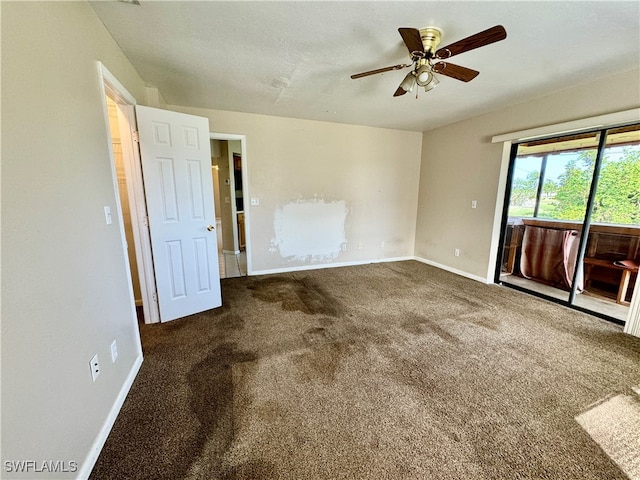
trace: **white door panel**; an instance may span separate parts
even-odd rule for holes
[[[215,226],[214,193],[211,174],[211,164],[208,119],[154,108],[137,106],[136,109],[145,192],[149,221],[161,322],[171,320],[220,306],[221,300],[216,231],[207,229]]]

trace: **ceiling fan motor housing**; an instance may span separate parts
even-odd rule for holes
[[[441,40],[442,31],[435,27],[427,27],[420,30],[421,39],[424,47],[425,55],[428,58],[433,58],[436,50]]]

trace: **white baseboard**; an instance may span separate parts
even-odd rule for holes
[[[142,364],[143,358],[141,352],[136,359],[105,421],[102,427],[92,445],[81,467],[78,472],[77,479],[87,479],[90,475],[93,468],[121,409],[127,395]]]
[[[417,256],[412,258],[420,262],[455,274],[483,283],[488,284],[492,284],[493,282],[487,279],[480,276],[474,275],[464,271],[445,265],[426,259]]]
[[[362,265],[366,264],[415,260],[440,269],[486,284],[493,284],[493,282],[480,276],[474,275],[464,271],[423,258],[415,256],[406,256],[400,257],[346,262],[322,264],[306,265],[254,271],[249,271],[248,276],[253,276],[271,274],[289,273],[290,272],[340,267]]]
[[[411,256],[407,256],[405,257],[400,257],[377,259],[358,261],[322,264],[306,265],[273,269],[254,271],[248,272],[248,276],[253,276],[271,274],[287,273],[297,271],[314,270],[319,269],[343,267],[379,263],[413,260],[415,258]]]

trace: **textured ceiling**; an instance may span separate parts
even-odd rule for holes
[[[424,131],[556,91],[640,66],[640,2],[597,1],[519,2],[412,2],[344,1],[340,2],[152,1],[140,0],[140,5],[117,2],[91,2],[93,8],[144,80],[159,89],[168,104],[245,112],[418,131]],[[456,56],[451,62],[481,71],[479,76],[468,84],[440,75],[440,86],[428,93],[415,91],[396,98],[392,96],[408,69],[352,80],[350,74],[409,61],[397,28],[436,26],[443,30],[441,47],[498,24],[505,26],[508,39]],[[594,94],[606,95],[606,83],[602,91]]]

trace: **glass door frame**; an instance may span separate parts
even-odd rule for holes
[[[494,275],[494,283],[527,293],[607,320],[624,326],[625,321],[606,314],[582,307],[574,303],[578,285],[577,279],[582,273],[591,224],[591,221],[604,153],[606,148],[607,131],[622,127],[636,125],[637,121],[615,124],[568,133],[551,134],[513,142],[510,146],[510,152],[502,210],[502,216]],[[537,140],[551,139],[576,134],[591,134],[589,133],[599,134],[597,150],[582,227],[576,261],[576,267],[573,275],[571,288],[567,300],[558,298],[538,292],[501,280],[502,266],[505,249],[504,243],[506,238],[513,181],[513,176],[519,145],[525,143]],[[542,180],[540,177],[537,190],[536,203],[534,211],[538,210],[541,194]]]

